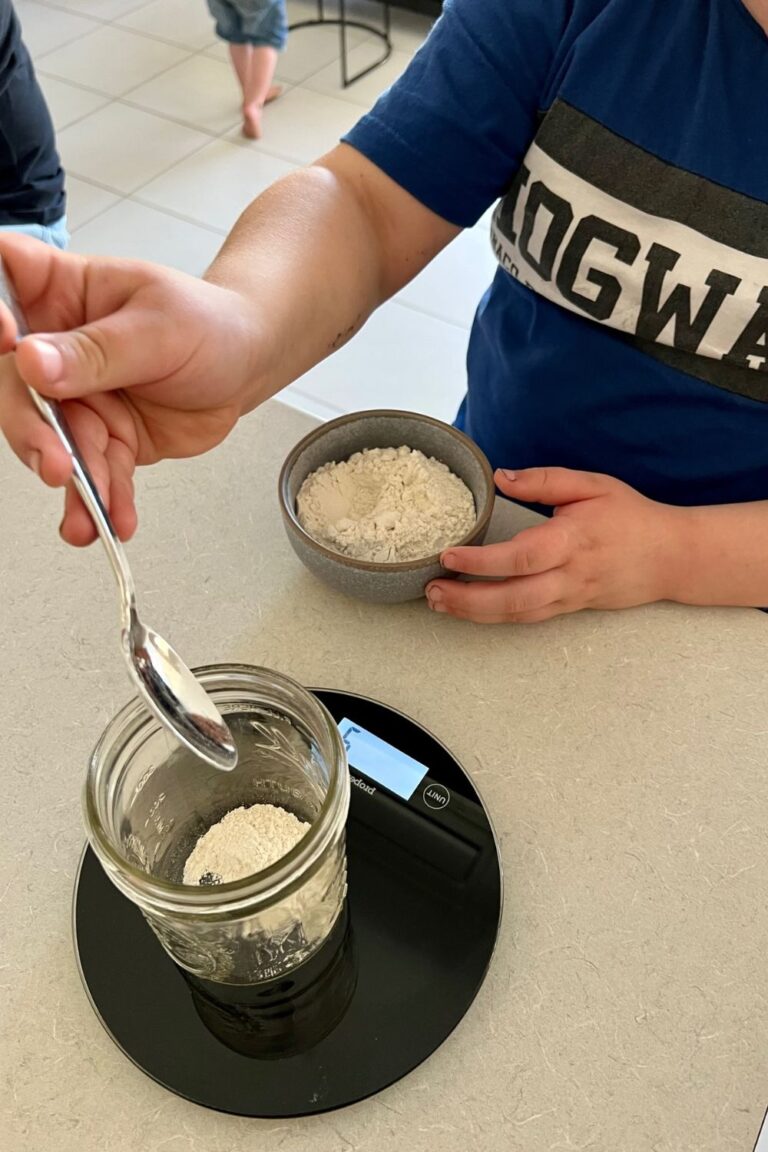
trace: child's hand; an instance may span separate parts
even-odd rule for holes
[[[617,609],[671,597],[678,570],[684,562],[683,526],[686,510],[656,503],[613,477],[559,468],[533,468],[514,473],[498,470],[495,479],[501,492],[519,501],[557,506],[552,520],[523,531],[509,541],[478,547],[450,548],[443,553],[443,564],[454,571],[492,579],[492,582],[436,580],[426,590],[432,609],[482,623],[535,622],[586,608]]]
[[[0,308],[0,429],[18,456],[50,486],[67,488],[61,534],[69,543],[83,545],[95,540],[95,529],[71,482],[71,459],[35,409],[22,381],[60,402],[121,539],[128,539],[137,525],[132,483],[135,467],[166,457],[186,457],[203,452],[226,438],[243,410],[243,397],[252,371],[251,341],[258,324],[245,300],[222,288],[145,263],[75,256],[22,236],[6,234],[0,242],[1,254],[32,332],[44,334],[22,340],[13,352],[17,332],[9,313]]]

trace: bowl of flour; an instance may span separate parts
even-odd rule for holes
[[[483,543],[490,522],[495,492],[491,467],[481,450],[461,432],[443,422],[419,414],[389,409],[358,412],[321,425],[297,444],[286,459],[279,479],[279,500],[288,537],[297,556],[313,574],[347,594],[369,601],[395,603],[420,598],[430,580],[450,574],[440,564],[440,554],[448,547]]]

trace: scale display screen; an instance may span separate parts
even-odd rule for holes
[[[338,723],[339,730],[346,748],[350,765],[370,779],[380,784],[406,801],[410,799],[427,774],[427,768],[423,765],[357,724],[345,718]]]

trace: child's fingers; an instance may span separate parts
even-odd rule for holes
[[[452,571],[491,578],[532,575],[562,566],[568,557],[571,548],[566,528],[554,520],[519,532],[513,539],[489,545],[448,549],[442,555],[441,560],[444,566]]]
[[[120,539],[126,541],[132,537],[137,528],[137,516],[134,499],[133,477],[136,465],[135,456],[123,442],[111,437],[105,454],[110,476],[110,500],[109,511],[111,520]]]
[[[11,358],[7,357],[2,362],[0,373],[0,426],[14,452],[23,463],[37,473],[46,484],[52,487],[61,487],[67,483],[71,474],[71,462],[68,454],[53,431],[49,428],[36,409],[25,386],[14,373]]]
[[[120,539],[127,540],[134,534],[137,522],[133,486],[133,476],[136,465],[135,453],[122,441],[110,435],[106,425],[100,416],[89,407],[75,404],[68,407],[70,427],[88,468],[96,484],[114,527]],[[66,542],[76,546],[86,546],[95,540],[97,533],[90,515],[72,484],[67,489],[64,517],[59,531]]]
[[[71,482],[67,487],[65,495],[64,512],[59,531],[62,539],[67,543],[76,547],[84,547],[93,543],[97,535],[96,529],[73,484]]]
[[[601,474],[556,467],[537,467],[514,471],[498,469],[494,477],[497,487],[510,498],[524,502],[555,506],[590,499],[604,494],[616,482]]]
[[[507,613],[501,613],[485,616],[478,615],[470,611],[454,610],[450,614],[454,619],[463,620],[481,625],[492,624],[520,624],[524,625],[539,623],[555,618],[567,611],[560,602],[556,602],[544,608],[517,614],[513,616]]]
[[[14,453],[50,487],[67,487],[60,533],[65,541],[76,546],[88,546],[96,537],[96,530],[71,481],[72,465],[69,454],[34,406],[26,386],[18,379],[9,356],[0,363],[0,425]],[[135,450],[110,434],[104,418],[86,404],[65,402],[64,410],[70,429],[102,496],[120,538],[127,541],[136,530],[136,513],[133,494],[133,476],[136,464]],[[109,413],[111,418],[122,414],[116,410]]]
[[[15,319],[6,304],[0,300],[0,355],[4,355],[12,351],[15,346],[17,338],[17,331]]]
[[[72,434],[89,471],[96,485],[105,507],[109,508],[111,495],[111,483],[110,470],[106,454],[110,439],[107,427],[95,411],[83,404],[73,403],[66,406],[66,416]],[[77,494],[73,483],[67,487],[64,516],[60,528],[61,537],[68,543],[80,547],[90,544],[96,537],[96,529],[89,514]]]
[[[466,619],[481,620],[487,618],[515,620],[522,616],[548,609],[563,598],[565,579],[562,569],[555,569],[539,575],[523,577],[503,581],[462,583],[454,580],[435,580],[426,588],[429,605],[433,610],[458,615]]]

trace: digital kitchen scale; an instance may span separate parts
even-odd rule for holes
[[[229,1113],[266,1118],[298,1117],[346,1106],[386,1088],[420,1064],[448,1037],[474,1001],[495,949],[502,907],[502,879],[497,840],[481,799],[466,773],[443,744],[416,722],[386,705],[349,693],[315,690],[338,724],[348,752],[352,787],[347,830],[349,893],[344,914],[318,953],[285,978],[247,988],[198,980],[183,972],[166,954],[138,910],[111,884],[90,848],[83,853],[74,897],[74,936],[80,972],[91,1003],[111,1038],[141,1070],[171,1091],[201,1105]]]

